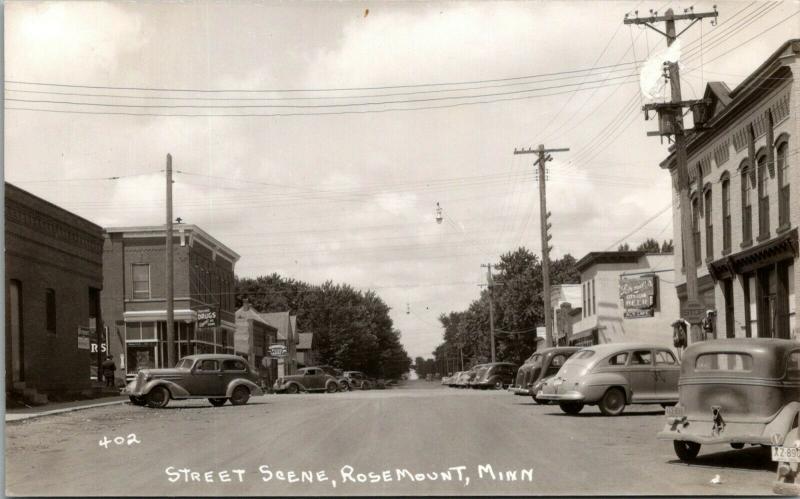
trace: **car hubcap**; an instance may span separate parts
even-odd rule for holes
[[[609,395],[607,404],[610,410],[615,411],[620,409],[622,405],[622,399],[617,391],[612,391]]]

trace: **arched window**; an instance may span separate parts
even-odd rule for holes
[[[769,237],[770,228],[769,223],[769,198],[767,186],[767,182],[769,177],[767,162],[767,155],[765,151],[761,151],[757,156],[757,176],[758,206],[759,236],[759,241]]]
[[[740,173],[742,205],[742,245],[745,246],[752,243],[752,189],[749,163],[745,160],[740,166]]]
[[[731,222],[730,199],[730,177],[726,171],[721,178],[721,210],[723,225],[723,254],[731,251]]]
[[[778,184],[779,212],[779,229],[788,228],[789,224],[790,191],[789,184],[789,174],[788,141],[786,137],[780,137],[776,152],[776,160]]]

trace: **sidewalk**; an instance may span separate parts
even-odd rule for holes
[[[21,408],[6,409],[5,423],[25,420],[38,417],[69,412],[96,407],[119,404],[129,401],[127,396],[110,396],[95,399],[56,403],[51,403],[41,406]]]

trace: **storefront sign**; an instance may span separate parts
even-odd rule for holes
[[[90,328],[81,326],[78,328],[77,345],[78,349],[90,350],[91,338],[93,332]]]
[[[656,277],[651,275],[634,278],[620,278],[620,295],[623,305],[625,318],[641,318],[654,316],[654,308],[656,296]]]
[[[276,344],[269,347],[269,353],[271,357],[279,358],[283,358],[287,356],[288,351],[286,346],[281,344]]]
[[[211,328],[216,327],[217,323],[217,315],[216,311],[209,308],[205,308],[197,310],[197,314],[198,328]]]

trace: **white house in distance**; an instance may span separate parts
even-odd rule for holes
[[[679,307],[675,287],[674,262],[672,253],[648,253],[641,251],[607,251],[589,253],[577,262],[576,266],[580,274],[580,312],[572,326],[572,333],[568,339],[568,345],[581,346],[620,342],[646,342],[672,347],[672,323],[679,318]]]

